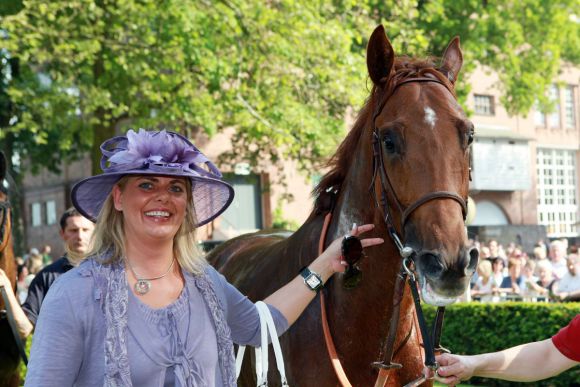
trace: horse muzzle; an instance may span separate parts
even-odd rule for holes
[[[439,306],[446,306],[456,301],[458,297],[464,294],[468,287],[472,276],[474,274],[478,261],[478,253],[477,248],[470,248],[462,249],[459,255],[453,258],[447,257],[436,251],[421,251],[416,254],[414,259],[421,295],[424,301],[429,304]]]

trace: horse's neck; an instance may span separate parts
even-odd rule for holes
[[[399,269],[401,259],[395,246],[388,234],[380,204],[376,201],[372,190],[376,188],[373,184],[373,170],[371,143],[361,144],[368,147],[366,152],[359,151],[358,155],[365,153],[367,157],[353,157],[353,163],[347,177],[342,185],[327,238],[327,245],[334,239],[349,232],[354,222],[358,225],[372,223],[376,228],[360,237],[382,237],[386,242],[379,246],[365,249],[365,255],[359,263],[362,273],[361,283],[354,289],[346,290],[343,285],[340,277],[330,285],[332,289],[329,295],[329,318],[334,319],[336,324],[345,327],[360,326],[360,319],[363,315],[365,320],[372,321],[371,326],[376,327],[375,332],[369,336],[377,335],[384,339],[390,319],[395,280]],[[349,313],[343,313],[347,304]]]

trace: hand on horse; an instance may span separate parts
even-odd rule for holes
[[[343,273],[348,268],[349,264],[344,258],[342,248],[344,236],[333,241],[324,252],[321,256],[327,259],[332,273],[337,273],[335,272]],[[375,226],[372,224],[368,224],[357,226],[355,223],[348,235],[350,235],[358,237],[366,232],[373,230]],[[359,238],[363,248],[378,245],[384,243],[384,239],[380,238]]]

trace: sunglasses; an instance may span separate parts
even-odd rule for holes
[[[348,235],[343,238],[341,248],[342,256],[348,265],[343,278],[345,288],[350,289],[356,287],[362,278],[362,272],[356,264],[364,255],[362,243],[358,237],[350,235]]]

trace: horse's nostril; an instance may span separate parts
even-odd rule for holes
[[[440,256],[432,253],[424,253],[419,256],[423,273],[427,276],[432,278],[435,277],[439,277],[442,273],[444,271],[444,267],[441,261]]]
[[[473,247],[468,250],[469,261],[467,266],[465,270],[466,271],[466,275],[470,276],[471,275],[475,272],[478,262],[479,253],[477,249],[478,248]]]

